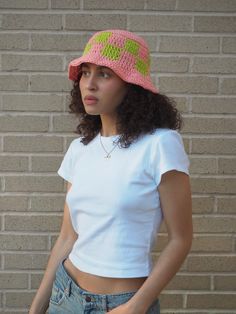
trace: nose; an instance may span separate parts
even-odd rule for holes
[[[87,84],[87,89],[90,90],[95,90],[97,87],[95,74],[93,74],[91,73],[87,79],[87,83],[86,86]]]

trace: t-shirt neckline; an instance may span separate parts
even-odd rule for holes
[[[121,134],[112,135],[108,136],[102,136],[100,132],[99,131],[98,136],[100,136],[102,140],[108,140],[115,139],[121,136]]]

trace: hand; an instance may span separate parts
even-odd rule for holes
[[[122,304],[111,310],[105,313],[108,314],[145,314],[144,312],[140,311],[135,308],[131,306],[130,305],[129,303],[126,303]]]

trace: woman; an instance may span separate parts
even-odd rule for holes
[[[48,262],[46,270],[40,286],[31,306],[30,314],[44,313],[49,305],[49,314],[58,313],[96,313],[129,314],[160,313],[159,294],[179,269],[191,247],[192,236],[191,192],[189,180],[189,160],[185,152],[181,136],[177,131],[181,126],[181,117],[175,106],[174,101],[159,92],[151,82],[150,73],[150,58],[148,48],[144,40],[131,32],[120,30],[106,30],[94,34],[87,44],[82,56],[69,63],[69,78],[75,82],[71,93],[70,112],[75,113],[80,119],[76,132],[80,136],[72,141],[57,173],[68,182],[68,187],[61,230]],[[163,219],[166,223],[169,239],[168,243],[158,259],[157,263],[153,267],[150,253],[155,244],[155,238]]]

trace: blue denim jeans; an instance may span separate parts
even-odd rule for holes
[[[122,293],[110,294],[95,294],[83,289],[77,284],[73,280],[69,275],[65,269],[62,261],[59,265],[57,270],[55,279],[53,285],[48,311],[49,314],[94,314],[103,314],[128,301],[135,293],[135,291]],[[156,299],[151,305],[146,313],[149,314],[160,314],[160,308],[159,299]]]

